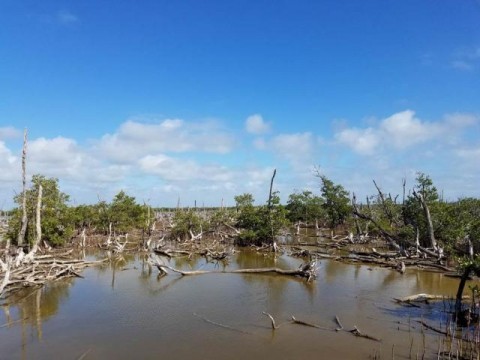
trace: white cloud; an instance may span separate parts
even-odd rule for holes
[[[379,138],[378,133],[374,129],[370,128],[364,129],[359,129],[353,128],[351,129],[345,129],[336,134],[336,138],[339,142],[348,146],[352,148],[356,152],[363,155],[370,155],[374,153],[379,144],[381,139]]]
[[[143,123],[132,120],[123,123],[115,133],[105,135],[95,146],[98,153],[110,160],[119,163],[130,163],[150,154],[170,152],[178,153],[187,152],[201,152],[225,154],[229,152],[233,147],[235,142],[231,135],[221,129],[215,122],[187,123],[179,119],[167,119],[160,122],[152,123]]]
[[[258,135],[266,133],[270,131],[270,123],[265,122],[260,114],[255,114],[250,116],[246,119],[246,120],[245,124],[247,132]]]
[[[156,155],[148,155],[139,160],[140,167],[145,173],[159,175],[162,179],[170,181],[203,180],[226,182],[233,179],[233,173],[225,167],[216,165],[202,165],[192,160],[184,160],[175,158],[162,154],[158,154]]]
[[[310,165],[313,149],[313,135],[309,132],[303,132],[305,133],[283,134],[277,136],[272,139],[271,144],[273,151],[278,155],[290,161],[295,166],[307,164]]]
[[[415,111],[407,110],[395,114],[380,121],[379,125],[375,127],[368,127],[363,129],[355,128],[346,128],[337,132],[335,138],[339,144],[346,145],[359,154],[366,155],[372,155],[378,152],[382,148],[387,148],[397,150],[403,150],[407,148],[434,140],[443,139],[449,139],[463,129],[478,123],[478,117],[470,114],[463,114],[459,113],[446,115],[443,121],[431,122],[423,121],[415,116]]]
[[[2,141],[0,141],[0,169],[2,169],[0,172],[0,181],[5,182],[11,182],[20,179],[21,175],[21,171],[18,165],[18,158],[12,154],[11,150],[7,148],[6,144]]]
[[[17,138],[21,136],[21,131],[11,126],[7,126],[5,127],[0,127],[0,140],[4,140],[13,138]]]
[[[448,114],[444,116],[445,121],[450,125],[447,126],[451,126],[455,128],[460,128],[465,127],[472,126],[478,123],[479,121],[479,117],[472,114],[458,113],[454,113],[452,114]]]
[[[218,123],[210,121],[188,122],[177,118],[151,122],[136,118],[125,122],[115,131],[85,143],[65,137],[31,139],[28,144],[27,163],[28,176],[39,173],[60,179],[62,190],[72,195],[78,202],[97,201],[97,194],[107,201],[120,189],[124,189],[139,199],[152,199],[152,204],[162,206],[174,206],[180,195],[183,206],[193,205],[193,201],[218,206],[224,197],[226,204],[233,204],[233,196],[245,192],[252,193],[259,203],[265,202],[274,166],[278,171],[274,186],[280,191],[284,202],[291,191],[307,186],[318,189],[310,167],[319,163],[327,175],[362,198],[374,192],[371,183],[372,178],[394,194],[401,188],[401,178],[407,176],[411,181],[415,176],[415,171],[422,171],[430,175],[448,197],[479,194],[474,185],[480,181],[478,173],[480,154],[478,135],[480,118],[476,115],[460,113],[449,114],[437,121],[426,121],[417,117],[413,111],[407,110],[385,118],[364,123],[363,127],[349,127],[346,122],[338,123],[333,136],[320,139],[313,133],[305,132],[277,134],[253,137],[245,136],[234,139],[232,134]],[[18,140],[14,144],[0,138],[0,200],[10,199],[14,188],[18,191],[21,185],[21,148]],[[21,136],[20,132],[11,127],[2,127],[0,132],[4,137]],[[237,151],[231,151],[237,141],[246,141]],[[239,151],[247,148],[245,155]]]
[[[395,114],[383,120],[380,125],[381,136],[385,142],[392,142],[393,146],[399,149],[405,148],[415,144],[423,142],[439,135],[442,131],[442,127],[435,123],[423,122],[419,119],[415,117],[415,112],[409,110],[408,110]]]

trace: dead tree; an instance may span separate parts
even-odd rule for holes
[[[437,250],[437,244],[434,233],[433,225],[428,205],[422,193],[418,193],[414,191],[413,190],[413,194],[418,201],[419,201],[424,212],[427,224],[427,228],[429,239],[429,247],[434,248],[432,249]]]
[[[41,216],[42,198],[43,188],[41,184],[39,184],[37,201],[36,212],[36,237],[32,248],[28,254],[25,257],[23,261],[26,263],[32,262],[34,260],[34,256],[38,249],[41,239],[42,235],[41,224]]]
[[[271,179],[269,194],[268,204],[268,208],[271,209],[272,203],[271,205],[272,195],[272,190],[274,179],[276,175],[276,170],[275,168]]]
[[[22,211],[21,226],[20,231],[17,238],[17,245],[22,247],[24,242],[27,226],[27,220],[26,197],[26,166],[27,144],[27,128],[24,131],[24,137],[22,155]]]
[[[388,219],[391,226],[394,222],[394,216],[391,210],[388,206],[385,199],[385,196],[375,181],[374,179],[373,181],[375,187],[376,187],[384,212]]]
[[[356,198],[355,194],[353,194],[352,201],[353,210],[353,214],[357,216],[362,219],[367,220],[373,223],[373,224],[380,232],[392,247],[396,249],[398,251],[402,250],[401,249],[400,245],[397,243],[397,239],[391,234],[385,230],[370,216],[364,214],[359,211],[356,202]]]
[[[269,219],[270,223],[271,233],[272,239],[271,240],[274,246],[274,250],[276,245],[274,237],[274,231],[272,221],[272,206],[273,208],[272,199],[272,192],[273,184],[276,173],[276,169],[275,168],[271,179],[271,180],[269,192],[268,205]]]
[[[480,276],[480,266],[474,263],[471,263],[464,268],[459,285],[456,296],[455,308],[454,319],[462,323],[468,323],[465,315],[462,311],[462,305],[463,293],[466,283],[470,276],[472,272],[479,276]]]

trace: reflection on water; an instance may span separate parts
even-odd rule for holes
[[[236,274],[220,273],[228,269],[272,267],[293,268],[301,266],[301,260],[244,250],[237,253],[228,262],[209,262],[203,257],[179,257],[168,260],[170,265],[182,269],[208,269],[220,272],[216,274],[183,277],[177,274],[159,277],[157,269],[150,266],[144,256],[124,255],[120,257],[110,256],[110,261],[101,266],[84,270],[85,279],[72,279],[53,283],[41,289],[17,294],[8,304],[3,304],[0,316],[0,358],[45,359],[57,358],[118,359],[141,358],[192,358],[226,359],[263,358],[287,359],[318,356],[322,358],[370,358],[374,353],[390,359],[393,346],[398,357],[408,357],[411,348],[423,351],[423,338],[410,320],[422,318],[436,322],[435,314],[442,312],[439,304],[415,308],[398,308],[391,299],[421,292],[454,296],[458,281],[437,273],[408,271],[403,275],[391,270],[360,265],[348,265],[326,260],[319,263],[319,277],[312,283],[284,276],[260,274]],[[296,318],[335,329],[334,317],[338,316],[347,330],[356,326],[364,332],[383,339],[381,343],[355,337],[347,332],[325,331],[286,323],[293,314]],[[426,332],[427,355],[436,355],[438,337]],[[282,326],[272,333],[268,319],[262,315],[263,310],[271,313]]]
[[[56,315],[62,303],[68,299],[70,286],[74,283],[71,278],[64,281],[51,283],[42,288],[34,289],[29,288],[22,291],[18,292],[8,299],[9,302],[2,304],[5,324],[2,325],[5,329],[20,328],[21,336],[20,340],[21,358],[28,358],[27,354],[28,343],[32,338],[36,338],[40,343],[43,338],[42,326],[43,322]]]

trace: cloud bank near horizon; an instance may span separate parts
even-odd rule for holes
[[[75,203],[91,203],[101,199],[109,199],[121,189],[156,206],[174,206],[180,197],[182,205],[188,206],[194,203],[217,206],[223,201],[232,205],[234,195],[246,192],[252,193],[259,204],[265,200],[271,175],[275,167],[278,171],[275,188],[280,191],[283,202],[293,191],[307,189],[319,192],[319,185],[311,170],[316,166],[323,173],[360,197],[375,193],[371,182],[374,178],[384,190],[396,194],[400,192],[402,177],[413,183],[417,171],[430,175],[445,197],[452,199],[465,196],[480,197],[480,190],[476,186],[480,179],[480,140],[471,134],[478,134],[480,129],[480,117],[474,114],[446,114],[439,120],[424,120],[412,110],[405,110],[381,119],[371,119],[360,125],[350,126],[346,120],[339,125],[332,122],[332,132],[327,136],[308,131],[274,133],[274,121],[266,122],[260,114],[252,114],[245,119],[243,131],[236,131],[225,121],[189,121],[182,119],[126,119],[118,128],[95,139],[76,139],[59,136],[52,138],[39,137],[28,140],[28,176],[39,173],[60,179],[61,189],[71,195]],[[0,127],[0,204],[5,208],[11,207],[14,192],[19,191],[21,174],[21,130],[11,126]]]

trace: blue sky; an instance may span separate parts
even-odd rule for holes
[[[417,171],[428,173],[447,197],[480,196],[480,30],[480,0],[261,1],[54,1],[2,0],[0,10],[0,206],[11,207],[11,196],[19,189],[21,133],[25,126],[29,131],[29,174],[39,173],[60,178],[61,187],[78,203],[107,199],[123,188],[140,200],[148,199],[155,205],[175,205],[179,196],[183,204],[202,203],[217,206],[222,200],[231,205],[235,193],[252,192],[259,203],[265,200],[272,170],[278,168],[276,186],[285,200],[292,191],[306,189],[318,191],[318,182],[312,174],[312,166],[320,166],[322,173],[362,196],[374,193],[373,178],[387,191],[399,194],[403,176],[412,184]]]

